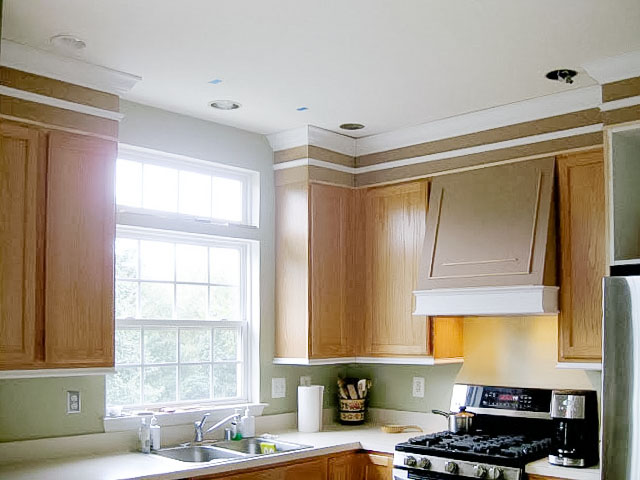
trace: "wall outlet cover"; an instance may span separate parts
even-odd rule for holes
[[[271,395],[273,399],[280,398],[284,398],[286,395],[286,378],[272,378],[272,395]]]
[[[413,397],[422,398],[424,398],[425,394],[425,378],[423,377],[413,377],[412,393]]]
[[[299,385],[302,386],[310,386],[311,384],[311,376],[301,376]]]
[[[67,414],[73,414],[81,412],[81,397],[79,391],[67,391]]]

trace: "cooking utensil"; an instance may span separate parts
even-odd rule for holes
[[[357,386],[359,398],[366,398],[367,392],[367,379],[360,379],[357,384]]]
[[[381,425],[381,430],[386,433],[402,433],[408,430],[415,430],[419,432],[423,432],[422,428],[418,426],[414,425]]]
[[[337,383],[338,387],[338,391],[341,398],[346,399],[350,398],[349,397],[346,387],[346,383],[344,379],[340,378],[338,378]]]
[[[347,384],[347,388],[349,395],[349,396],[352,400],[356,400],[359,398],[354,385],[352,384]]]
[[[469,433],[472,427],[475,414],[466,411],[466,407],[464,406],[459,407],[459,412],[446,412],[439,410],[432,410],[432,413],[445,416],[448,420],[448,431],[455,434],[462,434]]]

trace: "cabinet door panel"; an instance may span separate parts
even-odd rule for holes
[[[45,162],[44,138],[36,129],[2,121],[0,125],[0,368],[20,368],[34,365],[41,354],[42,339],[40,303],[41,305],[39,238],[41,231],[41,213],[44,196],[41,180],[44,176]]]
[[[392,476],[393,469],[392,464],[392,458],[391,456],[375,454],[365,454],[367,461],[364,478],[367,480],[389,480]]]
[[[284,476],[278,476],[277,479],[288,480],[327,480],[327,458],[321,458],[316,460],[305,462],[284,467]]]
[[[311,184],[310,254],[311,265],[311,358],[346,356],[353,352],[353,338],[349,328],[351,319],[348,306],[349,290],[348,277],[352,260],[351,250],[352,246],[350,217],[353,203],[353,193],[351,189],[319,184]]]
[[[47,212],[45,268],[45,328],[46,332],[45,357],[47,364],[53,366],[112,366],[114,362],[113,274],[114,222],[114,177],[116,144],[110,141],[58,132],[50,134],[47,183]]]
[[[602,338],[602,277],[606,274],[604,164],[602,151],[575,154],[559,157],[558,162],[558,174],[560,198],[560,224],[561,268],[559,329],[560,360],[601,360]]]
[[[438,177],[433,180],[423,262],[420,278],[420,290],[453,287],[497,286],[531,284],[542,284],[552,196],[554,158],[547,158]]]
[[[328,480],[362,480],[364,476],[364,468],[365,466],[363,460],[364,455],[360,453],[354,453],[333,457],[328,459]]]
[[[413,292],[416,288],[419,260],[424,240],[427,205],[427,184],[424,180],[397,185],[373,188],[366,192],[364,202],[365,231],[364,246],[366,253],[366,313],[364,350],[367,355],[424,355],[428,353],[427,323],[426,318],[413,316],[414,304]]]

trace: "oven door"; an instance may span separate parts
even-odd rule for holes
[[[445,480],[468,479],[470,478],[466,476],[454,475],[445,473],[433,472],[416,469],[411,469],[393,468],[392,480]]]

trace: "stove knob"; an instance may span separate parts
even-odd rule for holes
[[[404,465],[410,467],[414,467],[417,465],[417,461],[415,457],[411,456],[407,456],[404,460]]]
[[[483,478],[487,475],[487,471],[486,467],[479,465],[475,465],[473,469],[474,471],[474,475],[478,478]]]
[[[418,460],[418,465],[417,463],[418,468],[425,469],[429,469],[431,465],[431,463],[429,459],[425,458],[422,458]]]
[[[458,471],[458,466],[455,462],[449,461],[448,461],[444,463],[445,471],[452,474],[456,474]]]
[[[499,480],[503,478],[503,470],[497,467],[492,467],[488,470],[488,474],[487,478],[491,480]]]

